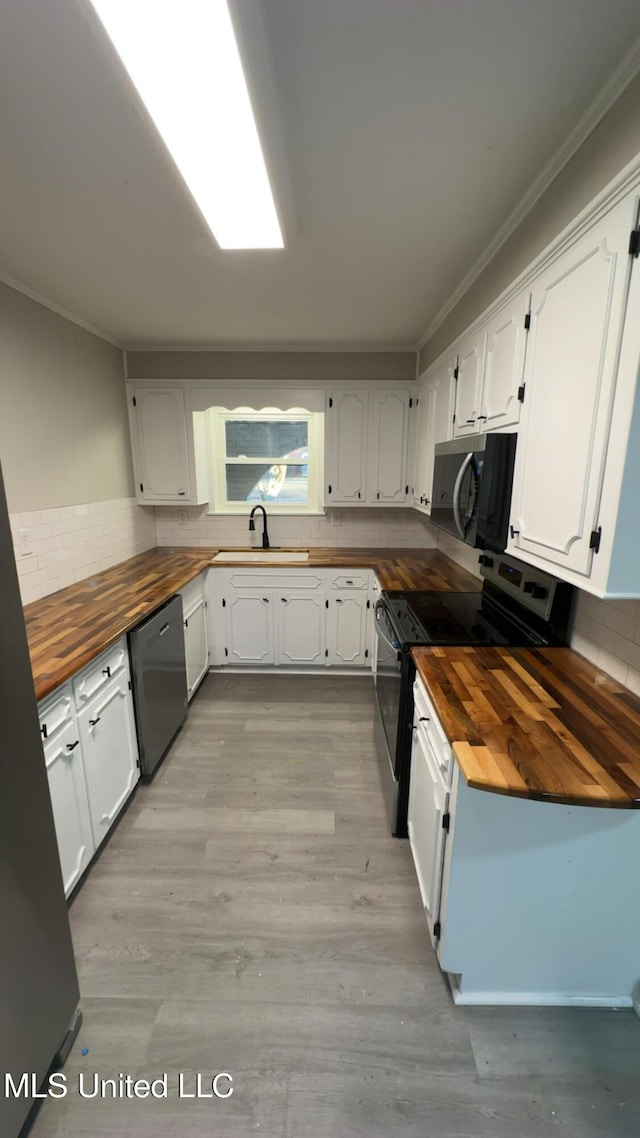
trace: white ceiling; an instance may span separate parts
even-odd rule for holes
[[[222,252],[217,249],[86,2],[82,0],[1,0],[0,15],[0,272],[126,345],[183,345],[250,344],[412,346],[599,93],[640,33],[639,0],[408,0],[262,0],[237,0],[237,17],[245,31],[245,49],[287,236],[285,252]]]

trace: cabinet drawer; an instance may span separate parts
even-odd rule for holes
[[[73,689],[76,706],[78,710],[82,709],[91,698],[111,681],[115,676],[121,676],[123,669],[128,669],[128,654],[125,637],[123,637],[81,672],[73,681]]]
[[[369,579],[368,574],[363,574],[362,571],[350,573],[348,571],[340,575],[333,577],[331,581],[331,589],[344,590],[355,589],[366,590],[369,586]]]
[[[38,705],[38,713],[43,744],[49,741],[65,728],[74,723],[75,718],[71,683],[67,683]]]
[[[414,704],[414,723],[420,735],[422,733],[427,736],[443,775],[448,783],[451,781],[453,767],[452,758],[452,750],[438,717],[422,683],[418,679],[413,684]]]

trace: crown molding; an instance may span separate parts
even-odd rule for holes
[[[391,354],[406,353],[414,355],[417,351],[414,343],[395,345],[382,345],[367,343],[343,344],[328,342],[293,343],[232,341],[233,342],[213,342],[202,344],[165,344],[159,345],[151,343],[129,344],[123,349],[125,353],[141,352],[174,353],[180,352],[185,353],[227,352],[308,354],[312,353],[335,354]]]
[[[117,341],[111,336],[102,330],[94,326],[80,317],[52,301],[47,297],[30,288],[18,280],[0,271],[0,283],[25,296],[52,312],[124,352],[123,345]]]
[[[501,248],[586,140],[640,70],[640,39],[639,37],[566,139],[547,164],[500,228],[492,240],[459,283],[443,306],[438,311],[416,345],[418,353],[430,339]]]

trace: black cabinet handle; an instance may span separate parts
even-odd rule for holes
[[[186,618],[183,623],[184,623],[184,628],[188,628],[188,621]]]
[[[358,491],[358,499],[361,499],[361,493],[362,492]]]
[[[380,492],[377,492],[377,499],[380,499]]]
[[[42,724],[41,727],[41,732],[43,736],[44,739],[46,739],[48,735],[47,728],[46,724]]]
[[[67,750],[70,752],[74,750],[79,744],[79,740],[78,740],[73,743],[69,744],[67,744]]]
[[[106,666],[102,671],[103,674],[110,678],[111,676],[111,671],[110,666]]]
[[[263,599],[263,603],[268,604],[269,602],[269,598],[264,598],[263,596],[262,601]]]
[[[419,717],[420,722],[428,722],[430,721],[430,717],[421,717],[423,716]]]
[[[466,420],[466,424],[473,424],[475,421],[474,417]]]
[[[510,525],[510,534],[512,538],[519,535],[520,531],[515,529],[513,525]]]
[[[487,419],[487,416],[485,415],[478,415],[478,421]]]
[[[178,490],[178,495],[181,496],[185,496],[186,494],[187,493],[183,490]]]
[[[347,580],[346,583],[348,585],[353,585],[353,580]]]
[[[328,493],[331,494],[332,492],[332,487],[330,484],[328,487]]]
[[[283,603],[287,603],[287,598],[281,597],[281,602]]]
[[[336,604],[340,604],[343,603],[343,600],[339,598],[336,598]]]
[[[101,718],[99,715],[98,717],[94,719],[90,719],[89,722],[90,726],[95,726],[96,724],[100,722]]]

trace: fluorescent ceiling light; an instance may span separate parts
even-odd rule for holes
[[[90,0],[93,5],[216,240],[222,249],[251,249],[284,248],[284,244],[226,0]]]

